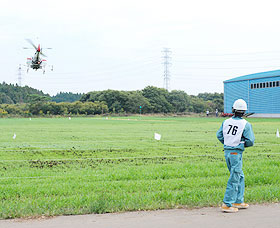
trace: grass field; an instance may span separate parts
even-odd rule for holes
[[[224,119],[218,118],[162,118],[152,117],[100,118],[69,118],[0,119],[0,218],[8,218],[47,215],[99,213],[122,211],[186,207],[217,206],[221,203],[229,174],[224,161],[222,146],[216,138],[216,132]],[[244,154],[244,168],[246,188],[245,197],[248,203],[279,202],[280,196],[280,138],[276,138],[276,129],[280,127],[280,119],[249,119],[253,126],[256,138],[255,146],[247,149]],[[154,140],[153,135],[156,131],[162,135],[161,141]],[[15,132],[17,139],[12,139]]]

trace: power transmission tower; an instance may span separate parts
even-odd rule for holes
[[[167,90],[171,89],[170,88],[170,78],[171,78],[170,74],[169,67],[171,64],[170,62],[171,58],[170,56],[171,52],[169,48],[164,48],[162,52],[163,52],[164,56],[162,57],[164,60],[163,64],[164,66],[164,83],[163,87]]]
[[[21,65],[20,63],[18,70],[18,85],[21,86],[22,86],[22,70]]]

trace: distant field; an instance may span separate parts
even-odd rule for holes
[[[216,206],[221,203],[229,174],[224,161],[222,146],[216,138],[216,132],[224,119],[218,118],[160,118],[152,117],[100,118],[69,118],[0,119],[0,218],[8,218],[47,215],[99,213],[122,211],[170,208],[185,206],[187,207]],[[276,138],[276,131],[280,126],[280,119],[249,119],[253,126],[256,138],[256,143],[254,147],[246,149],[244,156],[244,169],[246,186],[245,199],[250,203],[273,202],[280,202],[280,138]],[[154,140],[152,135],[156,132],[162,135],[161,141]],[[12,139],[15,132],[17,139]]]

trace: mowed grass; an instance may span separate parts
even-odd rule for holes
[[[224,159],[223,148],[216,138],[216,132],[224,119],[220,118],[169,118],[143,117],[111,118],[66,118],[0,119],[0,218],[9,218],[47,215],[100,213],[136,210],[144,210],[183,207],[217,206],[221,204],[229,175]],[[280,138],[276,138],[276,131],[280,126],[280,119],[249,119],[253,126],[256,138],[256,146],[246,149],[243,159],[243,168],[246,183],[245,198],[248,203],[279,202],[280,194]],[[163,136],[159,142],[153,139],[155,131]],[[17,139],[12,139],[15,132]]]

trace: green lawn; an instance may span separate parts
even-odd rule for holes
[[[0,119],[0,218],[8,218],[47,215],[99,213],[122,211],[185,207],[216,206],[221,203],[229,174],[224,161],[222,146],[216,138],[216,132],[224,119],[218,118],[171,118],[143,117],[111,118],[66,118]],[[253,126],[256,138],[255,146],[247,149],[244,154],[244,168],[246,188],[245,193],[245,198],[248,203],[279,202],[280,194],[280,138],[276,138],[276,131],[280,126],[280,119],[249,119]],[[162,134],[162,140],[156,141],[153,137],[155,132]],[[15,132],[17,139],[12,139]]]

